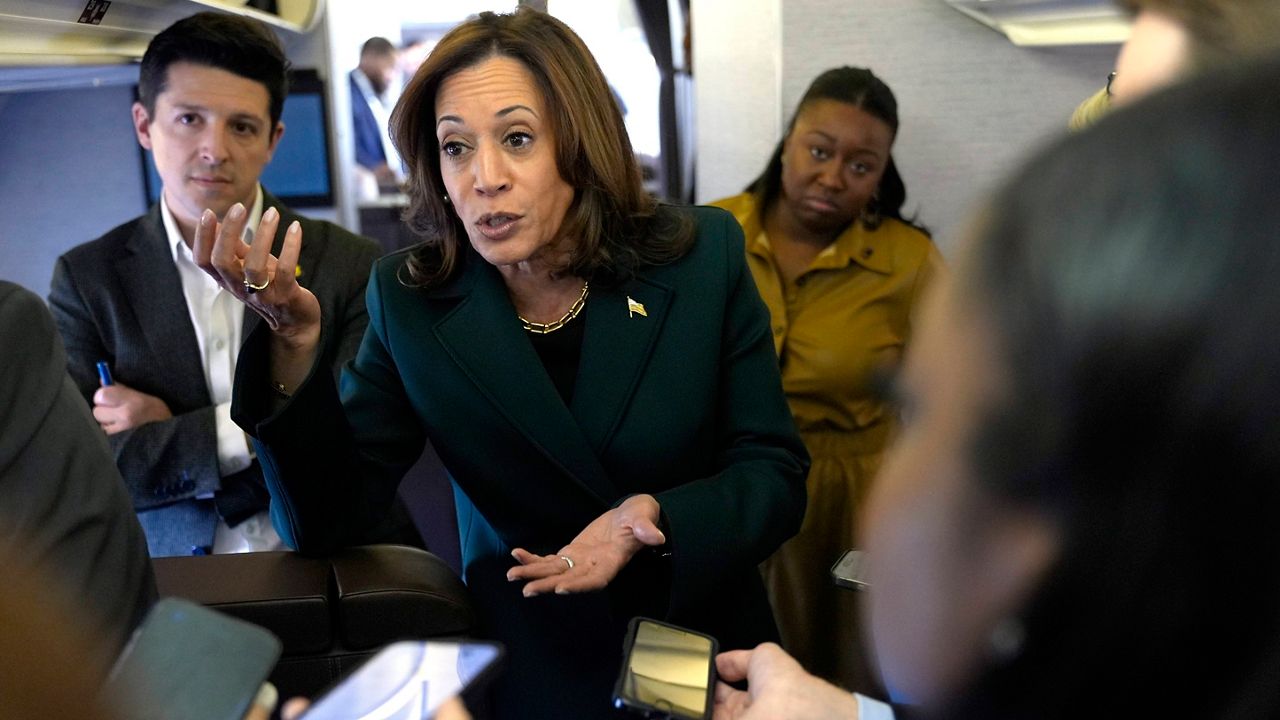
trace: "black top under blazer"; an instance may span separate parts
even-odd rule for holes
[[[572,402],[566,407],[522,329],[499,272],[471,251],[451,281],[429,290],[403,285],[403,253],[376,262],[366,300],[371,323],[356,358],[343,371],[340,396],[328,372],[315,371],[283,408],[267,418],[267,362],[241,362],[233,414],[254,437],[273,500],[272,512],[282,537],[302,551],[324,552],[341,545],[385,513],[399,481],[430,439],[455,482],[465,577],[480,611],[483,632],[507,645],[507,667],[495,684],[495,717],[610,717],[610,692],[620,664],[622,632],[631,616],[643,613],[715,635],[727,650],[778,638],[757,565],[798,530],[804,513],[808,458],[783,395],[767,311],[746,268],[742,230],[728,213],[712,208],[693,208],[697,239],[682,260],[645,268],[615,287],[594,286],[581,316],[586,329]],[[603,593],[523,598],[520,583],[505,582],[512,547],[553,554],[604,512],[635,492],[654,494],[667,521],[670,556],[641,552]],[[267,334],[259,329],[244,351],[266,353]],[[647,316],[629,311],[630,301],[642,304]]]

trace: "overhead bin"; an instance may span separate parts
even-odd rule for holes
[[[1045,46],[1122,43],[1127,39],[1131,24],[1128,15],[1112,0],[945,0],[949,5],[966,15],[1006,35],[1017,46]]]
[[[252,0],[0,0],[0,65],[101,65],[138,61],[153,36],[177,20],[197,12],[211,9],[253,17],[276,28],[296,33],[304,33],[316,26],[322,16],[324,0],[275,0],[269,4],[275,12],[260,10]]]

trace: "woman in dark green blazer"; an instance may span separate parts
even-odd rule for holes
[[[507,644],[509,663],[496,688],[495,715],[502,717],[599,717],[611,714],[609,692],[620,665],[622,633],[629,618],[642,614],[711,633],[727,648],[751,647],[777,634],[756,565],[796,531],[804,513],[807,460],[782,393],[767,312],[745,267],[742,231],[722,210],[660,208],[643,192],[622,120],[602,75],[577,36],[548,15],[525,10],[506,16],[485,13],[446,35],[406,90],[395,113],[398,147],[412,169],[411,215],[425,243],[377,262],[368,287],[369,330],[338,391],[318,357],[319,313],[310,294],[292,280],[300,232],[291,230],[279,259],[239,244],[240,216],[199,232],[197,257],[275,330],[250,337],[245,351],[270,356],[237,379],[237,418],[256,439],[281,536],[301,551],[325,553],[383,519],[402,475],[430,438],[455,482],[466,581],[479,607],[483,632]]]

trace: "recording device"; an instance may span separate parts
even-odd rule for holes
[[[838,561],[834,564],[830,571],[833,580],[838,587],[854,590],[866,590],[869,586],[867,579],[866,553],[858,550],[848,550],[842,554]]]
[[[624,645],[624,661],[614,691],[614,705],[652,718],[669,718],[673,720],[703,720],[711,717],[716,676],[714,660],[719,645],[713,637],[650,619],[637,617],[631,621]]]
[[[455,641],[402,641],[386,646],[350,675],[321,695],[302,716],[301,720],[426,720],[433,717],[444,701],[495,675],[502,655],[502,646],[491,641]]]
[[[117,660],[106,681],[103,693],[125,710],[122,716],[137,720],[161,720],[178,717],[188,720],[242,720],[281,653],[281,641],[263,628],[182,599],[169,597],[160,599],[149,612]]]

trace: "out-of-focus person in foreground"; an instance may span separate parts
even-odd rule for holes
[[[1084,101],[1073,114],[1069,126],[1072,130],[1082,129],[1094,123],[1113,107],[1137,100],[1148,93],[1191,75],[1261,58],[1280,50],[1280,4],[1274,0],[1118,0],[1118,4],[1131,13],[1134,22],[1130,36],[1122,46],[1113,71],[1105,88]]]
[[[869,623],[885,679],[926,717],[995,718],[1106,716],[1262,718],[1280,714],[1280,523],[1280,339],[1273,330],[1280,321],[1279,184],[1280,60],[1238,74],[1209,76],[1125,109],[1035,158],[997,194],[951,279],[934,297],[900,383],[907,424],[873,492],[862,541],[870,559]],[[723,680],[748,679],[748,692],[719,687],[717,718],[854,718],[860,701],[804,673],[777,647],[721,655],[718,662]]]

